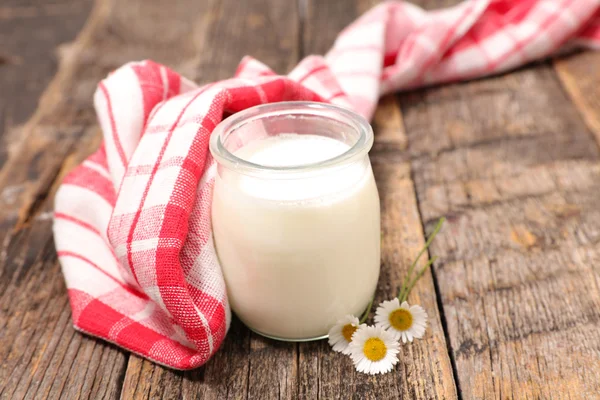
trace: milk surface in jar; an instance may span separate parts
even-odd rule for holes
[[[212,212],[215,243],[227,286],[229,300],[233,310],[246,325],[264,335],[286,340],[307,340],[322,337],[339,318],[347,314],[359,315],[365,309],[376,287],[380,266],[380,228],[379,199],[367,153],[373,139],[370,128],[363,131],[346,121],[340,122],[332,117],[342,111],[332,106],[301,103],[281,103],[262,107],[274,107],[283,111],[239,126],[237,136],[225,137],[223,130],[216,132],[231,144],[230,163],[221,159],[221,154],[210,146],[220,166],[215,182]],[[324,108],[328,113],[313,115],[315,111],[311,107]]]

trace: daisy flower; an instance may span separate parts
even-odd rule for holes
[[[412,342],[414,338],[421,339],[424,334],[427,322],[427,314],[421,306],[417,305],[410,306],[405,300],[401,305],[397,297],[392,300],[382,302],[376,311],[375,319],[376,325],[393,333],[396,339],[401,338],[404,344],[408,341]]]
[[[349,346],[350,354],[357,371],[369,374],[381,374],[389,372],[398,361],[399,343],[395,339],[393,334],[380,327],[361,325],[352,337],[352,341]]]
[[[333,350],[347,355],[350,354],[348,348],[349,345],[352,340],[353,335],[359,327],[360,323],[358,318],[352,315],[347,315],[338,321],[329,331],[329,345],[332,346]]]

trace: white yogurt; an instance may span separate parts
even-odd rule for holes
[[[284,339],[305,339],[323,336],[338,319],[347,314],[358,315],[365,309],[376,287],[380,268],[380,238],[379,199],[368,157],[335,170],[321,170],[317,167],[299,175],[272,178],[242,175],[232,170],[220,168],[215,184],[212,212],[214,234],[218,255],[223,269],[232,308],[243,322],[260,333]],[[337,140],[315,135],[283,134],[252,142],[237,151],[236,156],[252,163],[273,167],[280,167],[311,164],[330,159],[345,152],[350,146]]]

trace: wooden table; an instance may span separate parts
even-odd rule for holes
[[[374,121],[376,142],[371,154],[381,195],[383,238],[382,274],[376,301],[391,297],[437,219],[444,214],[449,220],[430,250],[441,258],[420,282],[409,299],[424,306],[432,319],[425,339],[403,347],[395,373],[373,377],[356,373],[348,359],[331,351],[325,342],[300,344],[278,343],[253,335],[236,320],[221,350],[206,366],[187,373],[168,370],[105,343],[76,333],[72,328],[66,290],[54,250],[51,230],[53,197],[61,178],[99,144],[99,132],[91,102],[95,86],[109,71],[130,60],[152,58],[201,83],[231,76],[240,58],[248,52],[284,74],[306,54],[326,52],[337,32],[377,1],[373,0],[248,0],[95,0],[58,0],[52,4],[42,0],[4,0],[0,6],[0,164],[0,398],[225,398],[488,399],[600,399],[600,53],[581,53],[535,64],[503,76],[399,94],[382,99]],[[421,0],[427,9],[457,1]]]

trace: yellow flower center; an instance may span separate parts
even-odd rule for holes
[[[385,344],[381,339],[376,337],[372,337],[367,340],[364,345],[363,350],[364,353],[367,358],[372,361],[378,361],[384,358],[387,352],[387,348]]]
[[[401,308],[395,310],[389,315],[389,319],[391,326],[397,330],[402,331],[406,331],[411,327],[413,323],[413,319],[412,314],[408,310]]]
[[[347,324],[343,326],[342,330],[342,334],[348,343],[352,341],[352,337],[355,332],[357,329],[357,327],[351,324]]]

